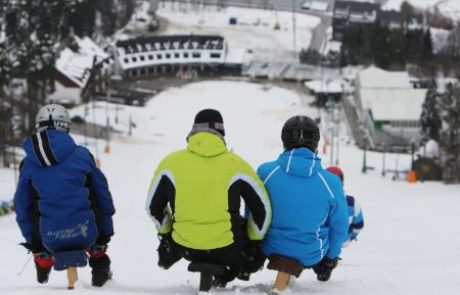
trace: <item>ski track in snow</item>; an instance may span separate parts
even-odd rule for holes
[[[145,213],[144,206],[149,182],[159,161],[171,151],[185,147],[185,138],[191,127],[194,115],[202,108],[213,107],[222,112],[226,129],[228,146],[246,159],[256,168],[262,162],[274,159],[281,150],[280,132],[283,122],[292,115],[303,114],[316,115],[318,110],[305,107],[297,94],[282,88],[238,82],[201,82],[162,92],[150,101],[145,108],[125,107],[119,113],[119,125],[114,126],[126,134],[126,122],[131,114],[136,124],[132,138],[111,141],[112,154],[100,154],[103,171],[107,176],[117,210],[114,220],[116,234],[110,244],[109,253],[112,259],[113,280],[102,288],[90,287],[90,267],[79,270],[81,285],[72,293],[90,295],[121,294],[197,294],[199,275],[186,272],[187,262],[181,261],[166,272],[157,266],[156,249],[158,245],[154,225]],[[342,251],[342,261],[327,283],[318,282],[311,270],[305,270],[301,277],[293,282],[286,294],[338,294],[342,295],[397,294],[460,294],[460,286],[457,282],[460,271],[460,186],[427,182],[410,185],[403,181],[391,181],[391,174],[384,178],[380,176],[382,156],[368,151],[368,165],[374,166],[375,170],[361,175],[362,152],[347,142],[345,136],[340,144],[340,166],[344,169],[346,191],[355,196],[362,206],[365,219],[365,227],[358,239]],[[13,215],[0,217],[1,248],[0,265],[0,295],[67,294],[65,272],[52,272],[49,283],[43,286],[36,283],[34,265],[31,261],[21,276],[16,276],[28,257],[23,248],[17,245],[22,239]],[[234,281],[226,289],[216,290],[215,294],[261,294],[270,288],[276,274],[266,269],[253,275],[250,282]],[[0,170],[0,196],[7,199],[14,193],[13,173],[8,170]],[[387,168],[406,169],[410,162],[410,156],[387,155]],[[97,120],[105,122],[105,103],[99,103]],[[324,165],[329,165],[329,154],[320,154]],[[83,113],[84,107],[73,109],[72,114]],[[114,111],[109,111],[111,122],[114,122]],[[105,143],[101,139],[97,144],[101,150]],[[94,141],[90,141],[90,148],[94,150]],[[82,137],[77,137],[78,142],[83,142]]]

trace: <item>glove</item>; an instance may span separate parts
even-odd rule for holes
[[[99,235],[96,241],[96,244],[102,245],[106,245],[110,242],[111,238],[111,236],[107,235]]]
[[[48,252],[41,242],[40,242],[36,240],[32,241],[32,243],[25,242],[19,244],[24,247],[30,252],[35,253],[33,254],[44,252]]]
[[[158,264],[161,268],[168,269],[174,264],[182,258],[175,247],[172,240],[171,233],[166,233],[168,234],[159,234],[158,237],[160,241],[160,244],[157,250],[158,251],[159,261],[158,259]]]
[[[333,269],[337,266],[338,262],[338,258],[332,259],[326,258],[325,256],[317,265],[313,267],[314,272],[317,274],[317,279],[324,282],[329,280]]]
[[[254,256],[260,251],[260,241],[257,241],[252,240],[248,241],[241,253],[242,257],[246,260],[248,261],[252,261],[254,260]]]

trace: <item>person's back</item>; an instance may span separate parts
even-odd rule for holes
[[[265,239],[262,244],[262,249],[270,261],[267,268],[279,271],[272,293],[277,294],[286,288],[291,274],[299,277],[304,268],[313,268],[319,281],[328,281],[333,268],[337,265],[338,257],[341,251],[341,246],[347,235],[347,221],[345,197],[339,179],[322,168],[320,160],[316,153],[320,136],[319,129],[313,120],[305,116],[295,116],[286,121],[281,132],[281,137],[285,151],[275,161],[267,162],[259,167],[258,172],[268,192],[273,210],[273,219]]]
[[[315,265],[323,259],[327,254],[332,258],[337,257],[340,252],[335,239],[344,239],[342,222],[343,222],[341,211],[336,212],[340,198],[344,199],[343,192],[339,181],[328,172],[322,169],[320,159],[311,151],[307,148],[301,147],[282,153],[277,160],[263,165],[258,169],[258,173],[263,181],[268,192],[274,209],[272,222],[266,237],[263,242],[263,249],[267,256],[275,253],[298,260],[306,267]],[[330,233],[330,231],[337,231],[337,233]]]
[[[243,267],[242,252],[249,253],[249,249],[259,253],[257,242],[264,237],[271,220],[271,208],[266,191],[254,170],[241,158],[227,149],[224,138],[225,132],[221,115],[217,110],[207,109],[199,112],[195,117],[192,130],[187,138],[188,143],[187,148],[170,154],[159,164],[150,185],[146,207],[148,215],[153,219],[161,238],[159,249],[159,266],[167,269],[182,257],[193,262],[205,262],[225,266],[224,274],[216,279],[217,284],[223,286],[236,277],[248,279],[250,273],[261,267],[264,259],[260,258],[260,263],[249,263]],[[251,213],[246,222],[240,215],[241,197]]]
[[[239,214],[241,189],[245,188],[239,180],[248,180],[253,184],[252,189],[257,190],[262,195],[261,188],[254,178],[254,173],[248,164],[238,156],[227,149],[224,142],[216,135],[205,132],[201,132],[189,137],[187,149],[176,152],[165,158],[160,164],[155,175],[154,181],[160,175],[164,180],[171,182],[171,186],[174,190],[174,223],[172,235],[174,241],[183,246],[195,249],[206,250],[227,246],[233,243],[236,229],[232,225],[232,221],[239,218]],[[256,220],[264,223],[265,214]],[[151,191],[155,191],[157,187],[153,181]],[[254,201],[259,202],[258,197],[254,196]],[[260,231],[266,230],[266,223]],[[148,200],[148,204],[152,205],[152,200]],[[269,207],[269,203],[260,205]],[[258,235],[253,231],[254,236]]]
[[[24,148],[27,155],[21,167],[22,177],[28,180],[31,184],[30,189],[38,200],[39,209],[41,216],[39,225],[42,232],[46,233],[43,237],[44,246],[53,252],[65,250],[71,250],[75,248],[88,247],[96,241],[97,235],[96,220],[89,201],[88,188],[85,184],[92,170],[90,154],[85,148],[77,146],[71,137],[65,132],[54,130],[45,130],[35,134],[24,142]],[[20,204],[18,210],[22,209]]]
[[[86,255],[82,252],[90,248],[90,264],[93,269],[93,285],[102,286],[109,277],[109,269],[110,261],[105,251],[113,231],[112,216],[115,212],[112,200],[105,177],[97,167],[93,157],[87,149],[77,145],[68,133],[70,126],[70,119],[67,111],[61,105],[48,105],[40,109],[36,121],[37,132],[24,142],[25,158],[21,164],[19,181],[14,200],[18,224],[26,241],[23,245],[34,253],[37,270],[37,278],[40,283],[46,283],[52,265],[58,270],[65,268],[70,261],[78,266],[86,265]],[[63,253],[75,253],[80,254],[60,254]]]

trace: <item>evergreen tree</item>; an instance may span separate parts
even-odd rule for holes
[[[459,152],[460,154],[460,85],[448,85],[446,93],[442,97],[442,103],[443,119],[447,127],[445,134],[443,145],[445,146],[447,151],[451,156],[448,163],[453,168],[451,177],[453,178],[450,180],[455,180],[460,181]]]
[[[440,137],[440,133],[442,126],[442,122],[439,107],[438,105],[439,95],[434,88],[430,88],[427,92],[424,102],[422,106],[422,112],[420,120],[423,135],[425,139],[431,139],[439,141]]]
[[[448,134],[456,136],[460,136],[460,85],[456,85],[448,84],[446,92],[442,97],[441,102],[441,107],[443,115],[443,119],[446,124]]]
[[[422,59],[422,63],[424,61],[430,60],[433,56],[433,47],[432,40],[431,31],[429,28],[423,35],[423,45],[421,55]]]

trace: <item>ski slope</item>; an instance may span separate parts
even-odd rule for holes
[[[196,7],[185,5],[181,8],[179,4],[163,3],[157,12],[158,16],[168,21],[167,25],[160,34],[216,34],[224,37],[230,48],[244,49],[254,53],[251,59],[262,60],[293,60],[292,52],[298,52],[310,46],[312,31],[320,22],[320,18],[296,12],[294,18],[291,12],[257,9],[251,8],[229,7],[216,10],[216,6]],[[231,18],[235,21],[234,25],[230,24]]]
[[[281,88],[240,82],[201,82],[168,90],[153,98],[145,108],[125,107],[119,111],[119,124],[115,126],[123,133],[111,141],[112,154],[100,154],[102,169],[107,176],[117,209],[114,220],[116,232],[109,249],[114,275],[113,280],[101,289],[90,287],[90,268],[80,269],[80,284],[75,291],[67,291],[65,272],[53,272],[47,285],[35,283],[35,270],[32,262],[27,265],[21,276],[17,275],[28,257],[18,244],[22,240],[13,215],[0,218],[1,247],[0,266],[0,294],[10,295],[75,294],[81,295],[148,294],[197,294],[198,275],[186,271],[187,263],[183,260],[166,272],[157,266],[156,248],[158,243],[154,226],[143,210],[149,181],[158,162],[170,152],[185,147],[185,138],[191,127],[195,113],[202,108],[216,108],[222,112],[227,133],[227,145],[255,166],[265,161],[275,158],[281,150],[280,129],[285,120],[292,115],[300,114],[317,115],[317,110],[309,108],[305,97]],[[365,216],[365,228],[357,242],[344,249],[341,262],[328,283],[318,282],[312,272],[307,270],[291,286],[286,294],[320,294],[355,295],[384,294],[451,295],[460,294],[458,279],[460,268],[460,186],[426,182],[410,185],[402,181],[392,181],[391,176],[381,177],[382,155],[368,152],[368,164],[376,169],[365,175],[361,174],[362,152],[348,143],[345,132],[342,139],[340,147],[340,165],[344,168],[346,190],[357,197],[363,208]],[[225,290],[218,290],[215,294],[262,294],[271,287],[275,272],[264,270],[253,275],[250,282],[234,281]],[[0,200],[14,193],[13,171],[0,170]],[[387,155],[387,168],[406,169],[410,160],[407,156]],[[104,114],[107,109],[113,123],[115,112],[112,106],[96,105],[96,119],[105,122]],[[137,126],[129,138],[125,123],[130,115]],[[97,144],[100,150],[105,144],[101,139]],[[321,154],[327,166],[329,156]],[[81,113],[84,108],[77,108],[72,113]],[[94,141],[90,141],[90,148],[95,149]],[[93,118],[91,107],[89,118]]]

